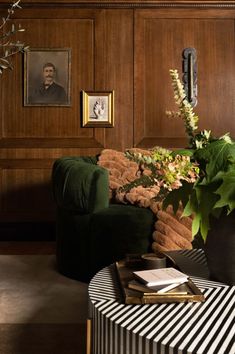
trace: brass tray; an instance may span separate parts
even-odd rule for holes
[[[135,279],[133,273],[134,271],[143,269],[143,264],[140,259],[136,258],[132,259],[124,259],[116,262],[116,268],[122,291],[124,299],[124,304],[148,304],[161,303],[184,302],[201,302],[205,301],[204,296],[198,288],[193,282],[190,277],[188,282],[184,284],[187,294],[171,294],[170,292],[167,294],[153,294],[155,293],[148,294],[145,292],[134,290],[129,288],[127,284]]]

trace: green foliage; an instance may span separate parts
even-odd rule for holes
[[[185,156],[189,156],[190,158],[193,157],[194,151],[190,149],[179,149],[175,151],[172,151],[171,155],[174,157],[174,156],[178,155]]]
[[[210,216],[214,216],[218,217],[225,210],[228,215],[235,207],[235,142],[226,134],[220,138],[216,138],[212,137],[211,132],[205,130],[194,134],[190,133],[190,147],[191,145],[190,156],[191,160],[197,162],[199,167],[199,177],[193,185],[185,181],[180,188],[169,193],[163,204],[165,208],[171,203],[176,211],[181,202],[184,208],[183,216],[188,216],[193,215],[192,233],[194,237],[199,231],[205,242],[210,225]],[[176,151],[175,154],[180,154],[180,151]]]
[[[189,140],[190,156],[191,161],[197,162],[199,167],[199,176],[193,185],[185,181],[180,188],[169,193],[164,201],[163,206],[165,209],[171,203],[176,211],[180,202],[184,208],[184,216],[193,215],[192,232],[194,236],[200,233],[205,242],[210,225],[210,215],[219,217],[221,213],[225,211],[229,214],[235,207],[235,142],[230,138],[228,133],[219,138],[214,138],[209,130],[196,132],[196,124],[199,118],[193,113],[193,108],[189,109],[188,102],[183,87],[176,70],[170,70],[170,74],[173,82],[173,86],[175,101],[179,108],[179,113],[177,114],[171,112],[167,112],[168,116],[177,117],[181,117],[185,125],[185,130]],[[185,154],[185,150],[181,151],[176,151],[175,154]]]
[[[229,172],[221,173],[222,182],[220,186],[216,191],[216,194],[218,194],[220,198],[216,204],[215,203],[215,208],[219,208],[226,207],[229,214],[235,207],[235,170],[234,165]]]
[[[142,175],[142,176],[131,182],[126,184],[119,188],[119,191],[122,192],[129,192],[132,188],[140,186],[147,187],[153,186],[155,183],[154,179],[150,176]]]
[[[121,192],[128,192],[134,187],[141,186],[145,187],[158,186],[160,189],[159,195],[163,197],[171,190],[179,187],[184,180],[192,183],[196,180],[198,171],[198,166],[190,161],[190,157],[189,154],[176,154],[169,150],[157,146],[152,149],[140,152],[126,151],[125,156],[129,159],[136,162],[140,166],[141,176],[135,180],[119,188]]]
[[[185,207],[192,192],[193,184],[185,181],[183,181],[181,187],[170,192],[166,197],[163,202],[163,208],[166,208],[170,203],[173,207],[173,209],[176,214],[180,204],[181,202],[184,208]]]
[[[194,154],[194,158],[199,162],[200,162],[201,168],[206,169],[203,171],[208,182],[215,178],[217,174],[221,171],[227,171],[230,166],[234,165],[235,161],[235,145],[232,141],[228,142],[223,139],[213,141],[204,148],[196,150]]]

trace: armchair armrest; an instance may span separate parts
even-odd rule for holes
[[[56,202],[57,206],[68,210],[72,210],[83,214],[96,212],[108,207],[109,205],[109,192],[108,171],[95,163],[96,159],[87,157],[63,157],[56,160],[53,166],[52,175],[52,181],[54,198]]]

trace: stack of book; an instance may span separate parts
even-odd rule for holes
[[[128,281],[128,288],[138,291],[142,293],[147,296],[154,295],[184,295],[188,294],[188,288],[186,284],[189,280],[187,275],[179,271],[174,268],[169,267],[169,268],[154,269],[138,271],[133,272],[134,277],[135,279]]]
[[[188,275],[172,267],[156,269],[141,270],[141,264],[138,260],[132,261],[124,259],[116,262],[116,268],[125,302],[127,304],[138,304],[174,302],[192,302],[203,301],[205,300],[204,296],[199,289],[188,276]]]

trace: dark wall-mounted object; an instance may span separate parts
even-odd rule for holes
[[[190,102],[193,107],[196,106],[197,102],[197,71],[196,58],[197,60],[196,53],[196,49],[194,48],[189,47],[184,49],[182,54],[183,58],[183,79],[184,87],[188,101]]]

